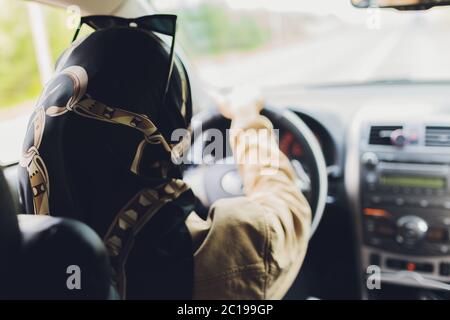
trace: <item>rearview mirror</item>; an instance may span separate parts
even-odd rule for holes
[[[437,6],[441,6],[450,5],[450,0],[351,0],[353,6],[359,8],[394,8],[400,10],[426,10],[432,7]]]

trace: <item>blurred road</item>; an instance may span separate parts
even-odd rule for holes
[[[342,26],[330,32],[305,41],[276,49],[251,55],[247,54],[228,57],[215,63],[208,62],[204,63],[200,61],[198,65],[201,76],[212,84],[220,86],[229,86],[241,83],[252,82],[261,85],[274,85],[298,83],[305,84],[355,82],[362,82],[370,80],[397,79],[440,80],[450,79],[450,28],[448,23],[444,24],[432,23],[428,20],[421,20],[419,16],[413,16],[392,27],[383,27],[379,30],[372,30],[358,26]]]

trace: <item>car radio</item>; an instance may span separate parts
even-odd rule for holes
[[[367,265],[380,265],[383,271],[414,271],[438,280],[450,281],[450,263],[448,259],[450,252],[450,165],[444,161],[439,162],[439,156],[432,159],[430,155],[421,157],[414,155],[414,161],[405,161],[410,155],[405,156],[405,152],[398,150],[394,152],[371,150],[366,150],[360,154],[360,192],[362,240],[365,247],[363,256]]]
[[[387,273],[406,271],[412,271],[426,279],[450,282],[450,149],[447,145],[447,138],[450,138],[450,127],[436,126],[428,126],[418,121],[411,121],[402,125],[376,124],[360,127],[361,131],[358,158],[358,202],[363,268],[373,264],[379,266],[382,272]],[[398,280],[399,284],[404,280]]]
[[[450,183],[449,178],[450,166],[446,164],[439,164],[398,162],[382,153],[366,152],[362,154],[361,179],[361,198],[364,233],[364,241],[368,245],[386,249],[399,253],[421,255],[447,255],[450,251],[450,214]]]
[[[393,107],[389,105],[373,108],[368,105],[357,114],[348,132],[348,148],[346,154],[345,187],[356,225],[357,248],[360,253],[358,261],[363,276],[362,289],[371,297],[371,291],[365,287],[369,267],[376,266],[380,273],[382,282],[394,285],[426,289],[450,290],[450,114],[432,113],[426,106],[419,108],[413,113],[407,105]]]

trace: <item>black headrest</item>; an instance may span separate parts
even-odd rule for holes
[[[2,167],[0,167],[0,262],[0,286],[6,286],[5,281],[9,278],[4,275],[8,275],[14,267],[16,261],[20,246],[21,239],[19,229],[17,218],[12,199],[11,193],[3,172]]]
[[[111,288],[109,260],[107,253],[102,241],[93,230],[83,223],[73,220],[47,216],[25,215],[17,215],[15,211],[10,190],[0,166],[0,299],[26,299],[30,298],[45,299],[106,299],[113,298],[114,293]],[[79,271],[81,289],[68,287],[68,281],[73,284],[69,277]]]
[[[18,215],[22,239],[19,262],[10,277],[15,279],[13,288],[6,293],[6,298],[35,299],[109,299],[111,293],[110,270],[107,252],[102,241],[93,230],[83,223],[70,219],[31,215]]]

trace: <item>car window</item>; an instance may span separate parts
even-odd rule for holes
[[[20,153],[20,148],[25,131],[29,115],[42,88],[42,84],[51,76],[56,59],[65,47],[69,44],[74,31],[73,11],[50,7],[34,3],[29,3],[25,1],[9,0],[0,0],[0,164],[6,164],[17,161]]]

